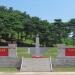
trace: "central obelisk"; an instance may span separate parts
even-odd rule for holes
[[[37,34],[36,37],[35,50],[34,54],[33,54],[32,58],[44,58],[46,56],[42,56],[42,55],[40,51],[41,50],[40,45],[39,38],[39,34]]]
[[[34,51],[35,54],[31,57],[36,58],[37,58],[41,56],[40,49],[39,37],[39,34],[37,34],[36,37],[35,49],[35,53]]]
[[[39,35],[37,34],[36,38],[36,42],[35,47],[36,51],[35,52],[36,56],[41,56],[40,51],[40,46],[39,39]]]

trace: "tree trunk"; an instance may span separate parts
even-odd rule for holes
[[[20,33],[19,32],[17,33],[18,37],[16,38],[20,39]]]

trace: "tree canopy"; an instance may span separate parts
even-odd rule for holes
[[[14,10],[12,7],[8,8],[7,8],[4,6],[0,6],[0,42],[2,38],[3,39],[6,41],[8,41],[8,39],[14,39],[19,40],[24,43],[26,43],[26,40],[30,39],[31,41],[32,39],[32,44],[35,43],[35,38],[37,34],[39,34],[40,40],[41,47],[42,46],[50,46],[56,44],[65,42],[65,40],[69,37],[69,33],[74,32],[75,32],[75,19],[72,19],[68,22],[63,22],[62,19],[55,19],[53,23],[51,23],[46,20],[41,20],[41,18],[35,16],[31,17],[30,15],[25,12],[22,12],[18,10]]]

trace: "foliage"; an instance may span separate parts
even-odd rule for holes
[[[36,34],[39,34],[40,40],[41,47],[42,46],[51,46],[55,44],[62,43],[64,42],[62,40],[63,38],[65,42],[66,38],[68,38],[68,36],[70,32],[74,32],[75,28],[74,29],[75,25],[75,19],[71,19],[70,21],[65,23],[64,21],[63,23],[61,19],[56,19],[55,18],[54,23],[50,23],[46,20],[42,20],[38,17],[34,16],[35,17],[32,17],[28,14],[26,12],[22,12],[17,10],[13,10],[13,9],[12,7],[8,8],[7,8],[4,6],[0,6],[0,40],[3,39],[6,41],[8,41],[8,39],[14,39],[19,40],[25,43],[25,41],[29,39],[33,41],[32,43],[36,42],[35,41]]]

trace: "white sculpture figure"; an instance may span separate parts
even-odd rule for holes
[[[40,56],[41,55],[40,52],[40,46],[39,39],[39,35],[37,34],[36,38],[36,42],[35,47],[36,51],[35,52],[36,56]]]

